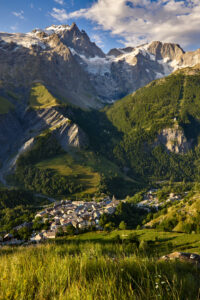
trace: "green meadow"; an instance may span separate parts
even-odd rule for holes
[[[53,158],[43,160],[36,164],[35,166],[40,169],[50,169],[56,171],[56,173],[62,176],[72,176],[75,184],[82,184],[84,187],[84,191],[74,194],[75,197],[83,197],[89,194],[93,195],[98,191],[98,187],[100,183],[100,175],[104,174],[107,176],[111,176],[115,174],[119,176],[126,177],[121,172],[118,166],[113,163],[102,156],[97,156],[91,151],[76,151],[72,152],[66,153],[58,155]],[[128,180],[135,182],[127,177],[126,178]]]
[[[29,102],[30,100],[30,106],[35,109],[49,108],[55,106],[59,105],[59,101],[51,95],[51,94],[45,86],[39,83],[37,83],[33,85],[30,92],[30,97]]]
[[[1,272],[0,285],[0,299],[4,300],[11,299],[27,300],[32,299],[42,300],[46,299],[53,300],[103,299],[107,300],[114,299],[120,300],[131,299],[141,300],[158,299],[192,299],[199,299],[200,271],[197,267],[187,263],[176,262],[163,262],[158,259],[161,255],[166,254],[170,251],[182,250],[200,253],[200,235],[191,235],[174,233],[160,232],[152,230],[131,231],[97,232],[87,233],[62,239],[57,239],[45,244],[12,248],[5,247],[0,249],[0,268]]]
[[[46,160],[39,162],[36,166],[41,169],[50,169],[54,170],[59,174],[63,176],[73,176],[75,184],[83,184],[84,186],[84,193],[82,194],[91,194],[96,192],[100,179],[99,174],[96,172],[90,167],[82,165],[71,156],[72,155],[67,154],[64,154],[57,156],[54,158]]]

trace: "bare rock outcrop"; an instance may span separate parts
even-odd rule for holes
[[[156,145],[157,144],[161,144],[165,146],[168,151],[173,152],[179,154],[183,154],[190,150],[191,148],[191,142],[187,140],[182,129],[177,125],[173,126],[175,127],[170,128],[166,128],[161,130],[157,137]]]
[[[191,263],[200,267],[200,255],[191,253],[177,252],[173,252],[173,253],[166,255],[160,258],[160,261],[170,261],[179,260],[179,261]]]
[[[88,139],[86,135],[80,127],[76,124],[71,121],[67,116],[62,113],[62,110],[55,107],[50,108],[37,110],[28,110],[25,114],[23,119],[28,129],[25,134],[28,139],[30,130],[32,135],[36,136],[48,128],[50,130],[64,150],[68,150],[71,146],[80,149],[85,147],[88,143]]]
[[[171,43],[163,43],[159,41],[154,41],[149,45],[148,50],[151,53],[155,55],[157,60],[162,60],[160,59],[169,58],[172,62],[172,60],[179,59],[181,55],[182,55],[185,53],[183,49],[177,44]]]
[[[66,114],[63,114],[61,109],[52,106],[51,108],[35,110],[29,109],[19,116],[11,112],[8,114],[0,115],[0,140],[1,146],[0,150],[1,166],[8,169],[14,168],[19,157],[19,156],[32,148],[35,142],[36,137],[46,130],[51,131],[62,148],[68,152],[69,148],[82,149],[84,148],[89,144],[87,136],[81,128],[76,124],[70,121]]]
[[[79,149],[81,149],[85,148],[88,144],[88,139],[86,135],[83,131],[77,124],[73,123],[69,120],[65,122],[61,122],[61,124],[52,132],[55,134],[56,138],[64,150],[66,150],[66,151],[71,147]]]
[[[64,42],[65,31],[63,30],[61,35],[55,32],[47,36],[40,31],[35,33],[23,34],[8,34],[0,33],[0,80],[6,88],[11,84],[17,87],[22,86],[29,90],[33,82],[39,81],[50,88],[53,94],[67,98],[70,103],[83,108],[100,108],[100,103],[97,99],[97,95],[95,89],[90,82],[88,75],[74,57],[71,52],[68,45]]]

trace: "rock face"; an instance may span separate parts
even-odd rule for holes
[[[173,260],[178,260],[183,262],[187,262],[197,265],[199,268],[200,266],[200,255],[191,253],[177,252],[173,252],[173,253],[166,255],[160,258],[160,260],[168,261]]]
[[[91,84],[88,75],[73,56],[69,48],[62,41],[62,36],[54,33],[46,37],[44,32],[34,32],[26,35],[14,34],[0,34],[0,79],[1,85],[7,88],[12,84],[16,87],[23,86],[28,91],[34,82],[40,82],[49,87],[49,90],[59,98],[61,96],[71,103],[81,107],[92,107],[96,108],[100,107],[97,97],[95,89]]]
[[[156,59],[156,60],[167,59],[172,61],[176,59],[179,60],[180,56],[181,56],[185,53],[181,47],[177,44],[167,43],[162,43],[158,41],[155,41],[151,43],[148,48],[148,51],[154,55],[155,55]]]
[[[43,30],[38,29],[26,34],[16,34],[0,33],[0,83],[6,87],[10,84],[17,86],[22,86],[28,90],[33,82],[43,82],[55,96],[65,98],[68,102],[80,107],[86,108],[90,107],[94,108],[98,108],[105,103],[109,103],[130,93],[154,80],[165,76],[180,68],[188,66],[193,66],[200,62],[200,50],[192,52],[184,52],[179,45],[170,43],[164,43],[157,41],[136,47],[130,47],[119,49],[111,49],[107,55],[94,43],[90,39],[84,30],[80,31],[74,22],[71,26],[67,25],[53,25]]]
[[[68,47],[72,48],[79,53],[79,54],[84,55],[88,58],[92,58],[96,56],[99,57],[105,57],[105,55],[101,49],[96,46],[96,44],[91,42],[87,34],[83,29],[81,32],[75,23],[73,23],[69,30],[63,31],[63,32],[60,36],[60,40]]]
[[[67,151],[69,148],[70,147],[79,148],[77,149],[82,149],[88,145],[88,139],[86,135],[83,131],[79,126],[68,121],[69,122],[63,123],[54,131],[56,137],[63,149]]]
[[[133,47],[129,47],[121,49],[111,49],[105,57],[95,57],[89,59],[83,55],[81,55],[72,48],[72,53],[77,60],[83,67],[88,74],[93,86],[95,87],[98,97],[103,101],[107,102],[116,100],[130,93],[156,79],[161,78],[170,74],[175,70],[189,66],[193,66],[200,62],[200,58],[198,50],[195,52],[191,52],[185,53],[179,45],[170,43],[164,43],[156,41],[149,44],[142,45],[134,48]]]
[[[26,112],[23,119],[26,124],[26,140],[30,134],[30,128],[31,130],[31,135],[35,137],[44,130],[49,129],[63,148],[64,150],[68,150],[69,147],[74,147],[79,149],[83,148],[88,145],[88,140],[86,135],[78,125],[74,123],[67,117],[63,115],[62,110],[59,110],[55,107],[51,108],[38,110],[30,110]]]
[[[164,145],[168,151],[173,152],[178,154],[182,153],[183,154],[187,152],[187,151],[191,149],[191,143],[188,141],[187,140],[182,129],[177,125],[176,125],[172,128],[166,128],[162,130],[161,131],[158,136],[157,139],[157,143],[160,144]]]
[[[88,140],[87,136],[80,127],[76,124],[70,121],[68,117],[65,116],[60,108],[52,107],[52,108],[37,110],[29,109],[18,115],[11,113],[0,116],[0,143],[1,141],[0,156],[2,165],[5,170],[11,168],[15,166],[17,160],[21,154],[30,149],[34,145],[35,139],[37,136],[47,129],[51,131],[63,149],[67,151],[70,148],[80,149],[85,148],[88,144]],[[15,154],[14,158],[12,156]]]

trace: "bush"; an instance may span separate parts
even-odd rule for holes
[[[125,222],[123,221],[121,221],[119,225],[119,229],[122,230],[126,230],[127,228],[127,226]]]

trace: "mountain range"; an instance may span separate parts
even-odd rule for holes
[[[5,185],[8,180],[15,185],[49,195],[94,194],[98,191],[112,193],[118,189],[121,197],[128,193],[133,193],[153,181],[164,180],[198,180],[198,167],[199,155],[198,151],[200,127],[199,101],[200,67],[200,50],[186,52],[177,44],[155,41],[141,46],[116,49],[112,49],[106,54],[89,38],[85,31],[81,31],[74,22],[72,25],[53,25],[45,29],[36,29],[29,33],[21,34],[0,33],[0,162],[1,166],[0,179]],[[67,193],[63,188],[64,183]]]
[[[63,100],[79,107],[87,107],[96,108],[105,103],[110,103],[130,93],[154,80],[170,74],[177,69],[189,66],[193,66],[200,62],[200,50],[185,53],[179,45],[167,43],[154,42],[136,47],[130,47],[122,49],[111,49],[108,54],[104,54],[103,52],[95,43],[91,42],[85,31],[80,31],[74,22],[71,26],[63,25],[49,27],[44,30],[36,29],[29,33],[25,34],[14,34],[0,33],[0,64],[1,72],[0,76],[1,86],[13,85],[16,89],[22,87],[26,90],[30,88],[34,82],[42,82],[58,98],[62,96]]]

